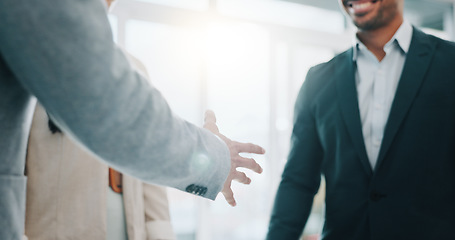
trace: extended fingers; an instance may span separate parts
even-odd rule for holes
[[[265,153],[265,149],[258,145],[251,143],[245,143],[235,142],[236,146],[237,149],[240,154],[241,152],[248,153],[263,154]]]
[[[233,163],[235,168],[240,167],[246,168],[251,170],[257,173],[262,173],[263,170],[261,166],[252,158],[247,158],[239,156],[232,158]]]
[[[249,184],[251,183],[251,179],[247,177],[247,175],[246,174],[242,172],[236,171],[233,177],[233,179],[241,183],[245,184]]]
[[[222,193],[224,196],[229,205],[234,206],[236,206],[236,202],[234,198],[234,195],[232,190],[229,185],[229,187],[227,187],[223,188]]]

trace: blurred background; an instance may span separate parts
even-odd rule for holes
[[[227,204],[221,194],[215,202],[195,197],[169,188],[169,195],[172,223],[179,240],[257,240],[265,238],[272,205],[289,149],[294,101],[307,72],[311,66],[326,61],[350,47],[355,29],[338,8],[338,0],[117,0],[109,15],[115,41],[143,62],[147,68],[151,83],[161,90],[176,114],[201,127],[205,109],[215,110],[220,131],[232,139],[244,142],[254,142],[267,149],[266,155],[254,157],[264,168],[263,174],[259,175],[247,171],[253,180],[250,186],[234,183],[233,187],[238,205],[234,209]],[[455,40],[454,0],[405,0],[406,5],[405,16],[411,23],[422,28],[427,32],[449,40]],[[324,183],[314,201],[313,211],[304,232],[304,239],[311,239],[322,230],[324,207]]]

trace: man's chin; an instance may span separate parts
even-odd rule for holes
[[[381,27],[383,25],[380,20],[381,18],[374,13],[367,13],[362,16],[358,15],[359,16],[351,16],[351,18],[354,24],[359,30],[363,30],[367,31],[370,30],[374,30]]]
[[[378,23],[373,20],[365,21],[366,20],[362,21],[358,20],[360,21],[354,21],[354,25],[360,30],[365,31],[369,31],[377,29],[380,27]]]

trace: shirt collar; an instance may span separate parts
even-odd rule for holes
[[[384,47],[385,48],[386,48],[396,41],[400,49],[401,49],[406,55],[409,49],[412,37],[413,29],[411,24],[406,20],[404,20],[402,24],[389,41]],[[355,36],[353,46],[353,61],[356,61],[358,56],[358,52],[367,48],[366,47],[358,38],[356,34]]]

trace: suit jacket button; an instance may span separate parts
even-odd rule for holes
[[[196,184],[192,184],[188,186],[187,186],[185,190],[186,192],[201,196],[204,196],[206,194],[207,190],[207,188],[202,186],[194,185]]]
[[[193,193],[195,190],[195,186],[196,185],[192,184],[188,186],[187,187],[185,190],[186,192]]]
[[[199,195],[204,196],[206,194],[207,190],[206,186],[205,188],[204,186],[201,191],[201,194]]]
[[[196,186],[194,192],[193,193],[197,195],[200,195],[200,186]]]

